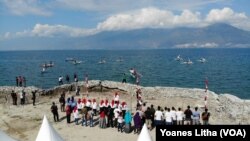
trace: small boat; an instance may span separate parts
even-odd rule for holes
[[[81,62],[83,61],[74,60],[72,63],[75,65],[83,63]]]
[[[180,55],[179,55],[174,59],[177,61],[183,61],[183,57],[182,59]]]
[[[206,59],[202,57],[202,58],[199,59],[198,62],[203,63],[207,62],[206,61]]]
[[[42,65],[41,66],[41,67],[46,68],[55,66],[54,65],[54,64],[51,60],[50,63],[46,63]]]
[[[185,61],[181,63],[183,64],[187,64],[190,65],[194,63],[189,59],[187,60],[189,61]]]
[[[107,62],[105,60],[101,60],[97,63],[100,64],[105,64]]]

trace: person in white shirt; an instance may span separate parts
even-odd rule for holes
[[[95,116],[97,113],[97,106],[96,99],[93,99],[92,106],[92,108]]]
[[[167,111],[164,113],[166,125],[172,125],[172,113],[170,112],[170,108],[167,108]]]
[[[114,96],[114,100],[116,104],[119,102],[119,95],[117,91]]]
[[[178,111],[176,113],[177,121],[177,125],[183,125],[183,122],[184,114],[181,108],[178,108]]]
[[[117,127],[118,117],[120,112],[123,112],[119,109],[121,108],[116,107],[113,112],[114,112],[114,116],[115,118],[114,122],[114,126]]]
[[[78,125],[79,118],[80,120],[79,113],[77,107],[75,107],[73,111],[74,118],[76,126],[77,125]]]
[[[177,125],[177,121],[176,110],[173,106],[172,109],[170,112],[172,116],[172,123],[173,125]]]
[[[200,112],[198,111],[198,107],[195,107],[195,111],[194,111],[192,116],[193,120],[193,124],[195,125],[199,125],[200,123]]]
[[[163,112],[162,114],[161,108],[159,105],[157,110],[158,111],[156,111],[154,116],[155,118],[154,117],[155,122],[155,126],[160,125],[162,124]]]

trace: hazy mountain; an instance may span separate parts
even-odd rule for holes
[[[206,27],[200,28],[184,28],[184,27],[169,29],[141,29],[125,31],[107,31],[96,34],[91,36],[74,38],[65,37],[49,38],[45,38],[33,37],[34,39],[27,38],[15,39],[15,41],[10,40],[8,41],[1,41],[1,46],[8,46],[9,50],[18,48],[21,49],[23,48],[28,49],[80,49],[142,49],[165,48],[208,48],[217,47],[215,48],[224,47],[250,47],[250,32],[239,29],[230,25],[220,23],[222,24],[214,24]]]

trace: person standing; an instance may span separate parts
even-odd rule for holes
[[[66,76],[66,82],[69,83],[70,83],[70,78],[68,74]]]
[[[76,96],[79,96],[80,94],[80,86],[77,86],[76,92]]]
[[[55,102],[52,102],[51,111],[53,113],[54,119],[55,122],[59,122],[59,117],[57,105],[55,105]]]
[[[17,105],[17,94],[13,91],[15,90],[12,90],[11,95],[13,101],[13,105]]]
[[[35,106],[36,96],[36,94],[37,90],[33,91],[32,90],[32,94],[33,106]]]
[[[195,107],[195,112],[194,110],[192,117],[193,115],[193,124],[195,125],[199,125],[200,123],[200,112],[198,111],[198,107]]]
[[[24,105],[25,103],[25,94],[26,94],[24,90],[22,90],[20,94],[21,105]]]
[[[187,106],[187,109],[184,111],[186,124],[188,125],[192,125],[192,116],[193,114],[191,110],[190,111],[190,106]]]
[[[209,113],[207,108],[206,107],[205,112],[202,113],[203,126],[204,125],[209,125],[209,123],[210,113]]]
[[[126,74],[124,72],[123,75],[122,83],[126,83]]]
[[[61,94],[61,95],[59,99],[61,112],[65,112],[65,103],[66,103],[64,94]],[[63,91],[63,93],[64,93],[64,92]]]
[[[71,118],[71,112],[70,105],[67,105],[66,108],[66,113],[67,123],[70,124],[71,120],[70,116]]]
[[[177,113],[176,111],[177,121],[177,125],[183,125],[184,114],[181,108],[179,106]]]

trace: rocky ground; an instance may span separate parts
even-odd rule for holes
[[[139,135],[119,133],[115,129],[111,128],[107,129],[101,129],[97,126],[93,128],[72,124],[68,125],[66,124],[65,113],[59,112],[61,122],[55,123],[50,110],[51,104],[54,100],[59,107],[58,99],[63,90],[65,91],[67,97],[75,95],[74,88],[74,84],[68,84],[46,90],[42,90],[34,87],[29,87],[25,88],[27,95],[28,104],[20,107],[20,101],[18,96],[18,106],[13,106],[12,103],[10,94],[12,89],[19,93],[23,88],[11,87],[8,86],[4,87],[0,87],[0,128],[11,136],[22,141],[34,141],[38,132],[42,121],[43,115],[47,116],[52,125],[66,141],[76,141],[81,138],[92,141],[96,141],[101,139],[108,140],[136,140]],[[208,100],[207,106],[211,114],[210,124],[250,124],[250,100],[239,99],[239,98],[229,94],[222,94],[218,95],[213,92],[209,91],[207,92]],[[169,87],[141,87],[144,101],[149,105],[154,104],[156,108],[158,105],[164,107],[180,107],[185,110],[189,104],[193,110],[193,108],[198,106],[200,111],[204,112],[204,100],[205,92],[201,89],[193,89]],[[102,81],[101,85],[99,85],[99,81],[94,81],[89,81],[89,92],[88,94],[89,98],[94,98],[98,101],[102,99],[112,99],[115,92],[119,92],[121,101],[126,101],[133,112],[135,111],[136,103],[135,91],[137,86],[129,84],[123,84],[118,82],[106,81]],[[31,90],[38,90],[37,101],[37,105],[34,107],[31,103]],[[81,87],[81,96],[75,97],[77,98],[88,97],[83,82],[78,83]],[[155,141],[155,130],[149,132]],[[108,135],[112,135],[112,139]]]

